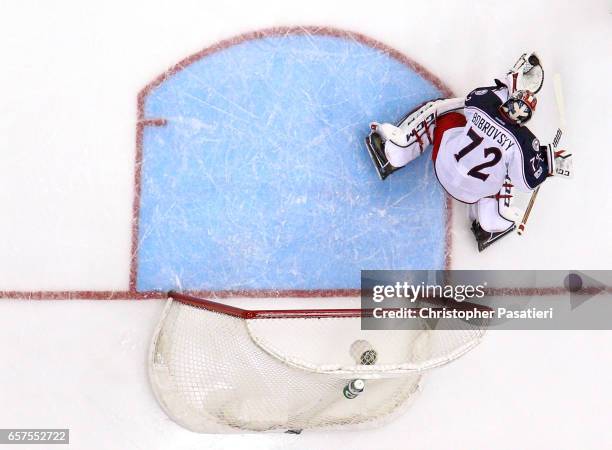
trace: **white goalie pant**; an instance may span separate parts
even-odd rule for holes
[[[448,112],[462,109],[465,104],[465,98],[454,98],[432,101],[427,103],[409,115],[397,126],[388,123],[380,124],[374,123],[376,130],[385,141],[385,155],[390,164],[396,168],[404,166],[422,154],[433,141],[437,117]]]
[[[504,231],[514,225],[513,221],[506,218],[500,213],[500,202],[503,202],[503,199],[498,200],[498,199],[489,197],[481,198],[478,202],[469,205],[469,214],[470,220],[476,220],[484,230],[491,233]]]

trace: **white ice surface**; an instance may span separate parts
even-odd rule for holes
[[[430,374],[417,400],[404,416],[380,429],[347,433],[335,432],[288,435],[202,435],[185,430],[168,419],[156,403],[146,378],[145,360],[150,337],[163,304],[159,301],[113,303],[84,301],[60,302],[11,301],[0,302],[0,340],[3,344],[0,368],[0,427],[5,428],[58,427],[71,429],[71,449],[173,449],[395,449],[400,447],[414,449],[603,449],[612,446],[612,432],[609,427],[612,392],[609,381],[612,375],[609,353],[610,332],[491,332],[478,348],[454,363]]]
[[[303,2],[266,1],[259,4],[185,1],[179,2],[108,2],[98,5],[74,1],[0,1],[0,169],[0,202],[3,214],[0,223],[0,290],[127,289],[137,91],[153,78],[180,59],[222,39],[253,29],[285,25],[329,25],[365,33],[411,56],[462,94],[502,71],[524,50],[539,49],[549,74],[558,70],[563,74],[568,118],[567,144],[576,155],[576,178],[568,183],[554,180],[543,187],[526,237],[503,241],[480,256],[474,249],[462,206],[455,208],[453,231],[453,268],[611,269],[612,223],[610,128],[612,21],[607,1],[506,1],[472,2],[466,1],[388,2],[326,1]],[[612,447],[610,332],[492,332],[480,347],[459,361],[431,375],[420,398],[404,417],[380,430],[345,435],[330,433],[296,436],[203,436],[183,430],[167,419],[152,397],[145,374],[146,349],[162,302],[51,302],[1,301],[0,306],[0,427],[70,427],[73,449],[328,448],[358,448],[473,449],[599,449]],[[555,127],[554,103],[545,89],[534,125],[542,133]]]

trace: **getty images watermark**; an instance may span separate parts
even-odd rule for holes
[[[472,327],[498,329],[612,329],[612,271],[362,271],[361,288],[362,310],[362,329],[418,329],[423,327],[438,329],[463,329]]]

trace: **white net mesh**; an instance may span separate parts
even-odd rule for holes
[[[245,319],[176,302],[169,301],[152,342],[150,360],[150,375],[153,388],[160,403],[171,418],[191,430],[202,432],[282,431],[321,428],[371,427],[400,413],[417,390],[422,370],[458,356],[476,343],[478,338],[474,331],[433,331],[421,330],[389,331],[361,331],[359,317]],[[354,398],[346,399],[344,391],[350,380],[365,379],[365,389]]]

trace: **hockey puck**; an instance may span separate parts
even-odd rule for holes
[[[367,350],[361,354],[360,359],[360,364],[365,365],[372,365],[376,363],[377,359],[377,353],[375,350],[369,349],[371,350]]]
[[[579,274],[574,273],[570,273],[565,277],[564,282],[564,288],[571,292],[576,292],[580,291],[583,287],[583,281]]]

